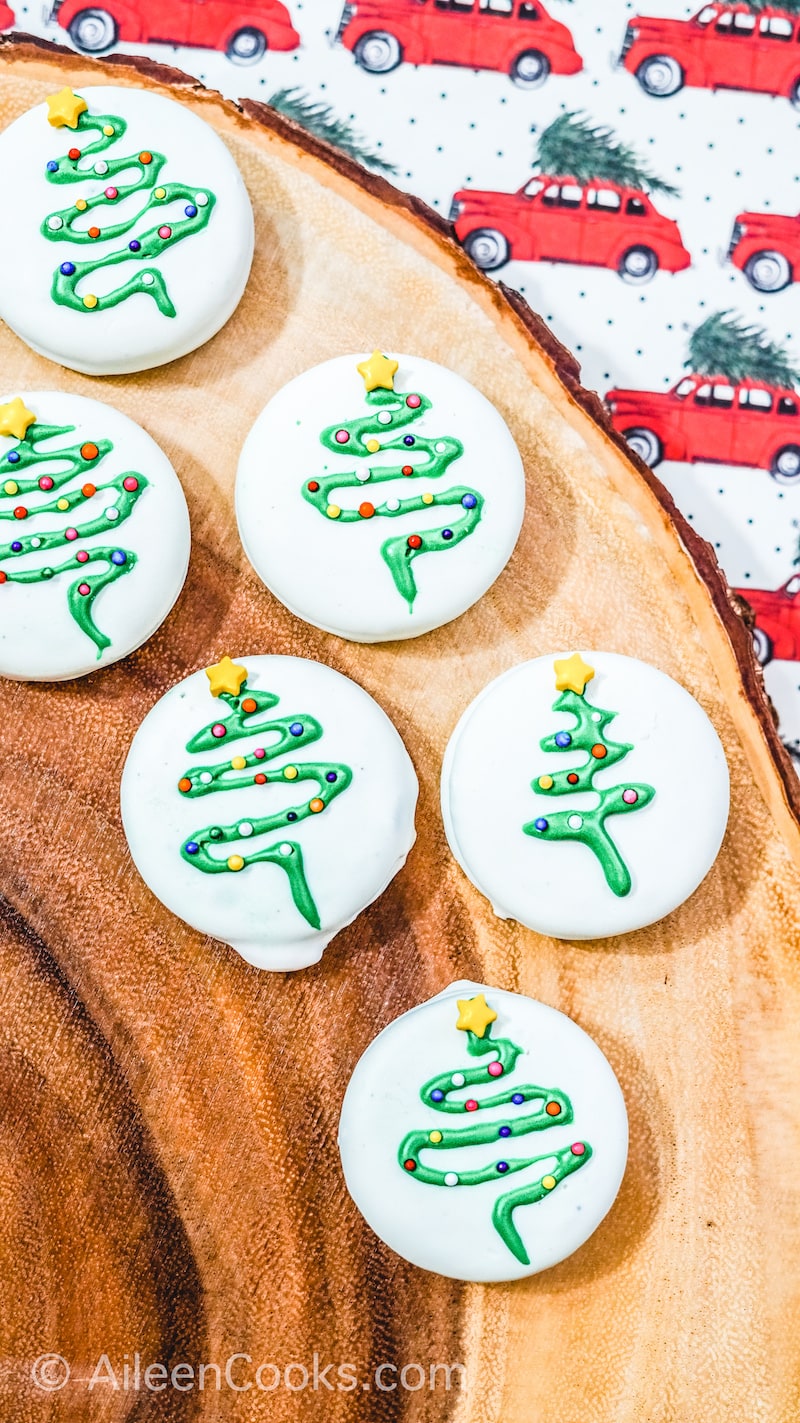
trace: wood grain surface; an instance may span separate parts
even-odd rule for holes
[[[239,162],[257,210],[257,257],[244,302],[223,332],[201,351],[156,372],[99,381],[57,369],[0,330],[3,388],[59,388],[109,401],[144,425],[174,461],[190,503],[194,549],[185,592],[161,631],[134,657],[73,684],[0,684],[0,871],[3,893],[0,944],[0,1396],[8,1420],[433,1420],[437,1423],[795,1423],[800,1413],[800,1098],[799,838],[797,792],[774,730],[749,646],[709,551],[676,515],[656,479],[621,452],[567,355],[524,306],[478,275],[422,206],[356,171],[251,103],[241,111],[169,71],[123,59],[96,63],[37,44],[0,45],[0,124],[67,83],[148,83],[190,107],[218,129]],[[404,870],[380,901],[337,938],[318,967],[293,976],[262,974],[178,922],[155,901],[132,867],[121,829],[117,785],[131,736],[150,706],[177,680],[225,654],[298,653],[321,659],[361,682],[395,720],[422,782],[417,842]],[[620,1078],[631,1118],[630,1164],[616,1207],[583,1249],[558,1268],[513,1286],[463,1286],[408,1267],[371,1235],[344,1191],[335,1142],[340,1099],[356,1059],[383,1025],[460,976],[528,993],[571,1014],[600,1044]],[[497,920],[448,855],[437,805],[442,751],[461,710],[487,681],[519,660],[565,646],[605,648],[647,659],[682,682],[708,711],[725,745],[732,776],[731,824],[717,865],[691,900],[657,926],[622,938],[572,946]],[[246,564],[236,533],[231,496],[238,454],[249,425],[278,386],[316,361],[372,346],[417,352],[455,368],[494,400],[525,456],[529,505],[518,549],[490,595],[453,625],[406,645],[354,646],[300,624],[265,591]],[[134,1376],[148,1364],[217,1364],[224,1376],[155,1392]],[[59,1392],[35,1386],[30,1367],[47,1350],[69,1360],[73,1377]],[[241,1389],[261,1363],[305,1366],[276,1390]],[[317,1366],[352,1364],[359,1383],[350,1392],[312,1385]],[[464,1363],[467,1389],[428,1388],[431,1364]],[[407,1389],[376,1390],[374,1369],[413,1364]],[[90,1380],[106,1354],[119,1385]],[[6,174],[5,221],[14,195]]]

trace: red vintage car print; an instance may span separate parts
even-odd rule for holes
[[[543,84],[549,74],[573,75],[582,69],[582,60],[565,25],[551,18],[539,0],[348,0],[343,9],[337,39],[353,53],[360,67],[373,74],[386,74],[404,62],[415,64],[443,63],[504,72],[519,86],[531,90]]]
[[[221,49],[234,63],[247,64],[258,62],[267,49],[288,51],[298,47],[300,40],[285,5],[278,0],[168,0],[101,0],[100,5],[87,5],[85,0],[55,0],[50,15],[68,34],[77,49],[92,54],[102,53],[122,41],[142,43],[165,43]]]
[[[643,191],[618,186],[601,179],[580,185],[573,177],[536,176],[514,193],[460,189],[454,196],[450,214],[458,239],[482,270],[495,270],[510,260],[573,262],[612,268],[628,283],[642,284],[650,280],[660,268],[673,273],[689,267],[691,259],[676,223],[660,214]]]
[[[788,97],[794,105],[800,105],[800,16],[777,7],[755,8],[748,5],[706,4],[689,20],[635,16],[627,25],[619,62],[636,77],[645,92],[654,97],[669,97],[685,86],[741,89]]]
[[[800,573],[794,573],[783,586],[775,590],[756,589],[748,587],[734,590],[749,603],[755,615],[756,624],[753,630],[754,649],[761,664],[765,665],[772,660],[800,661]]]
[[[800,217],[742,212],[736,216],[729,245],[728,256],[733,265],[742,270],[750,283],[758,292],[766,294],[781,291],[797,279],[796,273],[800,273]]]
[[[704,461],[749,466],[767,470],[777,482],[786,485],[800,483],[800,395],[794,390],[749,380],[734,385],[724,376],[694,375],[684,377],[667,393],[612,388],[605,398],[614,425],[640,457],[653,468],[663,460],[683,462]]]

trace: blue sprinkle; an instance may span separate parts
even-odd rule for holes
[[[453,530],[447,528],[442,531],[441,538],[442,536],[443,540],[448,541],[453,538]]]
[[[503,1173],[507,1172],[509,1169],[509,1163],[505,1161],[501,1161],[496,1164],[496,1168],[498,1172]]]
[[[525,1099],[522,1093],[518,1093],[513,1094],[511,1101],[516,1105],[520,1105],[524,1103]]]
[[[462,506],[468,509],[472,509],[476,507],[477,503],[477,497],[471,494],[465,494],[461,500]]]
[[[59,168],[58,162],[54,160],[49,160],[46,165],[47,172],[57,172]]]
[[[185,848],[187,854],[194,855],[199,853],[200,846],[197,842],[191,841],[186,843]]]
[[[415,445],[415,439],[412,435],[408,435],[404,437],[404,444],[409,447]]]
[[[296,812],[290,811],[287,815],[287,821],[292,822],[296,821],[298,817]]]
[[[122,550],[114,550],[111,555],[111,562],[118,566],[124,565],[127,561],[127,554]]]
[[[290,734],[295,737],[302,736],[304,729],[303,724],[299,722],[293,722],[289,728]]]
[[[546,818],[540,818],[535,819],[534,826],[538,831],[543,832],[548,829],[548,822]]]
[[[137,240],[131,240],[128,245],[130,250],[134,252],[138,252],[141,247],[141,243]]]
[[[506,1125],[499,1127],[498,1135],[502,1138],[508,1138],[511,1134],[511,1128]]]
[[[185,207],[184,212],[187,217],[192,218],[197,215],[197,208],[193,205],[190,204]]]
[[[444,1098],[444,1092],[439,1089],[436,1089],[431,1092],[431,1100],[435,1102],[441,1102]]]
[[[337,781],[337,773],[333,772],[328,772],[326,775],[326,780],[331,783]]]
[[[8,462],[14,464],[18,463],[21,458],[17,450],[13,450],[8,453],[7,458]]]
[[[556,745],[563,748],[567,747],[571,744],[572,740],[570,733],[563,731],[555,734],[555,741]]]
[[[66,260],[60,266],[60,273],[66,276],[72,276],[75,272],[75,264]]]
[[[23,546],[21,542],[15,539],[10,545],[12,552],[17,553],[22,551]]]

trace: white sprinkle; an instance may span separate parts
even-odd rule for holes
[[[254,827],[251,822],[245,821],[239,824],[238,829],[239,835],[246,838],[252,835]]]
[[[58,215],[53,215],[47,219],[47,225],[49,229],[55,231],[60,229],[63,225],[63,221]]]
[[[435,444],[434,448],[437,453],[443,453],[447,451],[448,447],[447,443],[443,441],[439,441]]]
[[[148,286],[153,285],[154,281],[154,277],[151,273],[147,272],[142,275],[141,280],[143,285]]]
[[[581,828],[583,824],[583,818],[577,814],[569,815],[568,822],[568,826],[576,831]]]
[[[378,414],[377,418],[379,423],[383,425],[388,425],[392,423],[392,413],[386,410],[382,410]]]
[[[107,508],[104,512],[106,518],[111,521],[116,521],[119,517],[119,510],[115,505]]]
[[[371,477],[371,472],[369,469],[359,468],[356,472],[356,476],[359,481],[363,483],[368,481]]]
[[[200,773],[199,779],[202,784],[209,784],[212,782],[213,778],[212,774],[207,771]]]
[[[106,174],[108,171],[108,164],[105,160],[100,160],[95,163],[94,168],[95,173],[102,175]]]
[[[208,196],[204,193],[196,193],[194,200],[195,204],[199,207],[205,207],[208,203]]]
[[[458,1073],[453,1074],[451,1081],[453,1087],[461,1088],[465,1083],[465,1077],[463,1073],[458,1072]]]
[[[592,714],[592,720],[595,722],[599,722],[601,719],[601,713],[595,711]]]
[[[41,538],[37,537],[31,538],[31,547],[35,549],[40,547],[42,542]]]
[[[400,507],[400,500],[393,498],[386,501],[386,509],[392,512],[397,511]]]
[[[293,855],[293,848],[289,843],[284,843],[279,846],[279,852],[283,857],[287,857]]]
[[[459,1181],[458,1175],[454,1172],[447,1172],[444,1177],[444,1184],[447,1186],[456,1186]]]

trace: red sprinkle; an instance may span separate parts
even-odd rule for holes
[[[28,511],[26,507],[20,505],[15,508],[13,512],[16,519],[21,520],[26,518],[28,514]]]
[[[415,534],[408,537],[407,542],[408,547],[412,549],[419,549],[422,545],[422,540],[420,536]]]
[[[0,570],[0,585],[7,581],[7,576],[4,571]]]
[[[78,587],[78,591],[80,595],[85,597],[89,595],[91,590],[89,585],[86,583],[81,583]]]
[[[43,476],[37,481],[41,490],[49,490],[53,488],[54,482],[52,478],[48,476]]]
[[[262,785],[267,783],[267,777],[264,773],[258,772],[254,777],[254,782],[257,784]]]
[[[118,195],[118,190],[115,186],[110,186],[104,190],[104,194],[107,199],[112,200],[116,199]]]
[[[470,1112],[478,1110],[479,1103],[474,1099],[468,1099],[465,1103],[465,1110]]]
[[[128,476],[123,481],[123,487],[126,491],[133,492],[139,488],[139,483],[137,479],[132,476]]]
[[[416,1170],[416,1162],[412,1159],[408,1159],[403,1162],[404,1167],[407,1171],[412,1172]]]
[[[315,493],[319,491],[320,485],[316,480],[312,480],[308,482],[307,488],[310,492]]]
[[[575,773],[569,773],[567,776],[567,780],[569,784],[576,784],[579,779],[578,775]]]
[[[74,147],[68,150],[68,155],[69,159],[73,161],[77,161],[81,156],[81,150]]]
[[[407,476],[413,475],[414,471],[413,466],[409,465],[402,466],[402,475]]]

